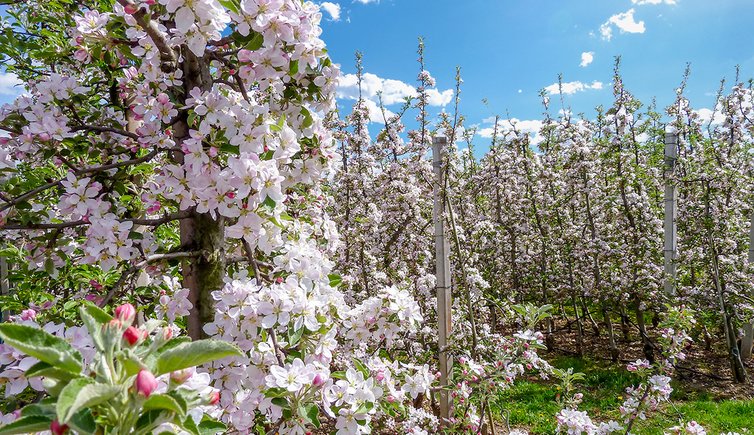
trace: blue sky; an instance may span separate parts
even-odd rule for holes
[[[469,125],[478,124],[482,135],[489,135],[493,115],[518,119],[522,129],[536,130],[543,113],[538,91],[556,83],[559,73],[572,92],[565,96],[566,105],[576,113],[593,114],[596,104],[611,104],[611,81],[614,57],[621,55],[624,81],[629,90],[646,104],[655,96],[661,108],[671,103],[688,61],[692,71],[687,92],[695,108],[711,108],[721,79],[733,80],[736,65],[740,65],[742,79],[754,78],[754,29],[750,21],[754,14],[754,0],[337,0],[324,1],[316,0],[323,8],[323,36],[334,62],[341,64],[344,76],[339,94],[343,115],[349,111],[355,96],[354,51],[363,52],[368,96],[376,102],[376,91],[381,90],[388,109],[397,110],[401,98],[412,93],[418,71],[416,60],[417,37],[425,37],[427,68],[438,81],[432,95],[433,111],[450,110],[456,65],[462,67],[463,83],[461,109]],[[0,104],[9,101],[17,92],[13,78],[0,73]],[[554,110],[560,109],[557,98],[553,98]]]
[[[427,68],[437,80],[438,93],[454,87],[455,65],[461,66],[464,81],[461,108],[469,123],[490,127],[489,117],[499,114],[524,121],[542,119],[540,90],[557,82],[558,73],[574,92],[565,96],[566,105],[576,113],[593,114],[596,104],[611,104],[611,84],[614,56],[621,56],[623,81],[632,93],[648,105],[655,96],[661,108],[672,102],[687,63],[692,64],[687,94],[696,108],[712,107],[721,78],[732,84],[736,65],[740,65],[742,79],[754,78],[754,29],[750,21],[754,14],[754,0],[496,0],[332,0],[323,4],[323,37],[335,62],[341,64],[344,75],[355,72],[353,57],[356,50],[363,52],[365,71],[383,79],[397,80],[414,86],[418,68],[416,61],[417,36],[425,37]],[[340,96],[353,95],[349,86],[353,80],[345,84]],[[442,99],[438,98],[436,110],[442,110]],[[339,12],[338,20],[329,12]],[[341,106],[348,107],[351,103],[346,100]],[[390,81],[390,90],[397,85]]]

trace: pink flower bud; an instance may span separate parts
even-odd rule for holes
[[[215,390],[210,393],[209,401],[209,405],[215,405],[219,403],[220,399],[220,392],[217,390]]]
[[[324,384],[325,382],[325,380],[323,376],[319,373],[317,373],[314,378],[312,382],[312,384],[316,387],[318,387]]]
[[[69,427],[68,425],[60,424],[57,419],[53,420],[50,426],[50,431],[51,431],[53,435],[62,435],[66,433],[68,431]]]
[[[384,372],[380,371],[375,375],[375,379],[379,382],[383,381],[385,377]]]
[[[163,339],[166,340],[170,340],[173,336],[173,332],[172,328],[168,327],[165,327],[163,330]]]
[[[139,7],[131,3],[130,3],[126,5],[125,4],[124,9],[125,13],[131,15],[135,14],[138,11]]]
[[[192,376],[196,370],[192,367],[186,369],[175,371],[170,373],[170,379],[174,382],[178,384],[182,384]]]
[[[89,55],[87,51],[83,49],[78,49],[74,54],[74,58],[80,62],[85,62],[89,59]]]
[[[148,397],[152,394],[157,387],[158,383],[156,379],[152,373],[145,369],[141,369],[137,375],[134,384],[134,386],[138,394]]]
[[[161,206],[161,203],[158,201],[157,201],[151,205],[151,206],[147,208],[147,212],[150,213],[155,213],[160,210]]]
[[[128,303],[116,307],[115,314],[116,318],[123,322],[128,324],[132,323],[135,317],[136,313],[134,306]]]
[[[133,326],[129,326],[123,333],[123,337],[129,344],[131,346],[135,345],[142,337],[142,335],[137,328]]]
[[[388,395],[386,398],[386,399],[388,403],[392,403],[395,402],[395,397],[391,395]]]
[[[21,315],[21,319],[25,321],[27,321],[35,319],[37,314],[35,310],[31,309],[27,309],[22,311]]]

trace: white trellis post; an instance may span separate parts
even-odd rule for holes
[[[450,378],[451,362],[447,351],[448,339],[451,333],[451,276],[449,254],[449,245],[445,234],[444,213],[444,206],[445,202],[443,196],[444,177],[443,164],[447,139],[443,137],[433,137],[433,165],[434,175],[433,192],[434,204],[433,211],[436,263],[436,287],[437,295],[439,366],[440,370],[440,383],[444,386],[450,384]],[[440,415],[441,419],[449,419],[450,413],[449,390],[443,389],[439,393]]]
[[[752,349],[754,345],[754,324],[750,323],[744,326],[744,336],[741,343],[741,357],[743,361],[752,357]],[[748,254],[748,260],[749,264],[754,263],[754,209],[752,207],[750,223],[750,242]],[[754,291],[750,294],[754,295]]]
[[[676,226],[677,210],[677,187],[675,181],[672,177],[674,173],[677,159],[678,147],[677,149],[678,138],[676,133],[667,132],[665,135],[665,147],[664,151],[665,161],[665,168],[664,172],[665,184],[665,190],[664,203],[665,207],[664,226],[664,291],[667,296],[675,296],[675,291],[677,247],[677,230]]]

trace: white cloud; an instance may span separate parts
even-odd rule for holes
[[[389,79],[384,79],[372,73],[364,73],[362,77],[361,91],[363,97],[377,107],[379,100],[378,93],[381,93],[382,103],[387,106],[403,103],[409,97],[415,97],[417,93],[416,89],[412,86],[399,80]],[[358,77],[354,74],[346,74],[339,77],[337,92],[337,97],[341,99],[357,100],[359,96]],[[454,94],[452,88],[442,91],[435,88],[427,89],[429,106],[444,107],[452,101]],[[382,115],[378,112],[378,121],[382,122]]]
[[[6,73],[0,72],[0,95],[16,96],[19,95],[23,92],[22,82],[15,74],[11,73]]]
[[[585,67],[592,63],[594,59],[594,52],[583,52],[581,55],[581,61],[580,65],[581,67]]]
[[[502,136],[515,130],[529,135],[531,144],[536,145],[542,142],[543,138],[540,134],[540,130],[543,126],[543,122],[539,120],[520,120],[516,118],[509,119],[498,119],[497,130],[498,137]],[[495,118],[491,117],[483,120],[484,123],[490,123],[494,125],[484,128],[480,128],[477,132],[482,138],[492,138],[495,132],[495,128],[494,124]]]
[[[384,123],[386,119],[388,120],[396,114],[385,108],[384,111],[384,116],[382,110],[376,102],[371,100],[365,100],[365,103],[368,109],[370,122],[377,123]]]
[[[453,100],[454,92],[451,88],[441,92],[436,89],[430,89],[427,91],[428,95],[428,102],[430,106],[445,106]]]
[[[725,121],[725,117],[721,111],[719,106],[717,110],[714,111],[708,108],[704,108],[693,111],[697,114],[704,125],[710,123],[713,125],[720,125]]]
[[[554,83],[544,88],[546,92],[551,95],[558,95],[562,88],[562,94],[569,95],[588,90],[601,90],[603,87],[603,83],[599,81],[594,81],[590,84],[577,81],[571,82],[563,82],[562,84]]]
[[[339,21],[341,13],[341,7],[339,4],[330,2],[324,2],[319,6],[324,10],[330,15],[333,21]]]
[[[600,31],[602,38],[608,41],[613,37],[613,26],[617,27],[622,33],[644,33],[646,29],[643,21],[636,22],[634,18],[635,10],[632,8],[625,12],[613,15],[604,23],[600,27]]]
[[[677,0],[631,0],[633,4],[640,5],[655,5],[662,4],[675,5],[677,4]]]

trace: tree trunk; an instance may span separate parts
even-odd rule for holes
[[[583,356],[583,330],[582,321],[581,317],[580,317],[575,295],[572,295],[572,304],[576,318],[577,330],[577,353],[579,356]]]
[[[612,322],[609,312],[607,308],[607,303],[603,300],[601,304],[601,310],[603,318],[607,332],[609,343],[609,349],[612,362],[618,362],[620,354],[618,348],[616,344]]]
[[[636,296],[635,303],[635,310],[639,331],[641,338],[643,350],[645,357],[650,363],[654,363],[654,354],[653,349],[646,331],[645,318],[644,320],[645,315],[643,310],[641,307],[641,302]]]
[[[222,288],[226,267],[226,261],[224,249],[224,218],[213,219],[209,214],[196,214],[189,219],[185,219],[180,222],[180,236],[181,244],[184,249],[197,250],[202,253],[199,258],[186,260],[182,264],[183,286],[189,289],[189,300],[193,305],[187,320],[188,335],[193,339],[204,338],[203,326],[214,319],[213,304],[211,293]],[[181,65],[183,72],[183,92],[184,98],[188,96],[190,91],[196,87],[204,91],[211,89],[212,83],[208,60],[197,56],[184,47],[181,54],[183,61]],[[190,128],[187,119],[182,119],[174,125],[174,134],[178,147],[188,137]],[[183,153],[177,150],[172,156],[177,163],[183,163]]]
[[[182,220],[180,225],[181,243],[184,247],[189,247],[193,250],[201,251],[202,255],[196,259],[191,259],[183,261],[183,286],[189,289],[189,301],[194,305],[187,320],[188,335],[195,340],[205,337],[202,327],[214,319],[213,301],[210,293],[222,288],[226,267],[226,261],[224,249],[224,218],[220,217],[216,220],[206,214],[196,214],[193,218]]]
[[[630,342],[630,329],[628,316],[626,312],[622,306],[621,309],[620,315],[621,319],[621,330],[624,342]]]

